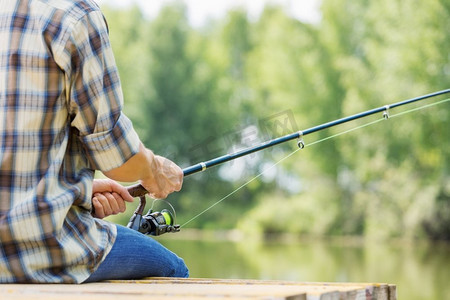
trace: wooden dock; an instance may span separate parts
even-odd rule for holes
[[[396,285],[372,283],[321,283],[309,282],[305,283],[284,281],[273,281],[226,279],[205,279],[149,278],[141,280],[113,281],[75,285],[61,284],[0,284],[0,299],[5,300],[13,299],[42,300],[89,300],[112,299],[116,300],[127,299],[178,299],[197,299],[214,298],[243,299],[276,299],[301,300],[396,300]]]

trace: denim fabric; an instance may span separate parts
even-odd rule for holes
[[[158,242],[152,238],[131,229],[117,225],[117,237],[112,249],[105,259],[98,268],[85,282],[95,282],[104,280],[123,279],[137,279],[145,277],[189,277],[189,272],[183,260]]]

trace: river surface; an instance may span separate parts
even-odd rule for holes
[[[364,242],[353,239],[309,239],[298,241],[285,241],[259,242],[242,239],[238,241],[233,241],[217,238],[200,238],[185,240],[162,236],[156,239],[185,259],[190,271],[191,277],[200,278],[217,278],[264,279],[302,281],[345,282],[378,282],[397,284],[398,299],[418,300],[429,299],[437,300],[450,299],[450,245],[445,244],[386,242]]]

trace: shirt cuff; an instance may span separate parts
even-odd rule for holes
[[[82,142],[85,146],[90,162],[93,164],[93,168],[100,171],[105,172],[121,166],[130,158],[134,155],[139,152],[140,140],[132,125],[132,123],[122,112],[114,126],[110,131],[100,132],[95,133],[81,137]]]

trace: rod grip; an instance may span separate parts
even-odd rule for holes
[[[131,196],[134,197],[139,197],[144,196],[149,192],[140,184],[136,184],[134,185],[128,186],[127,189]]]

